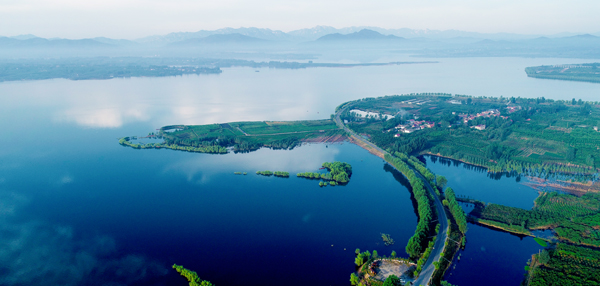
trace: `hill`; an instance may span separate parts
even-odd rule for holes
[[[216,34],[212,35],[202,38],[197,38],[176,42],[169,45],[170,46],[190,46],[212,44],[253,44],[268,43],[269,41],[236,33],[230,34]]]
[[[392,35],[384,35],[378,32],[372,30],[366,29],[359,30],[361,31],[348,34],[342,34],[338,33],[330,34],[320,37],[316,41],[322,42],[333,41],[393,41],[404,40],[404,38],[399,37]]]

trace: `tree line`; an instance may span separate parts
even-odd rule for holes
[[[435,214],[432,207],[432,201],[422,181],[409,166],[406,162],[399,158],[386,154],[385,156],[385,160],[397,169],[408,179],[412,189],[413,195],[417,203],[417,211],[419,218],[415,234],[410,238],[406,247],[406,252],[413,258],[420,257],[423,253],[428,245],[430,232],[432,233],[431,225]]]

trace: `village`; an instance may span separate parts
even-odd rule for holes
[[[427,128],[431,128],[435,127],[436,123],[431,121],[421,120],[414,120],[419,118],[417,117],[414,119],[410,119],[407,123],[398,125],[394,128],[399,132],[393,136],[396,137],[401,137],[400,133],[410,133]],[[482,117],[486,118],[495,117],[500,117],[504,119],[509,119],[508,115],[503,117],[498,109],[490,109],[473,115],[471,114],[459,114],[458,116],[462,123],[466,124],[470,121]],[[508,106],[506,110],[510,113],[514,113],[522,108],[519,106]],[[486,130],[486,125],[482,124],[480,125],[471,126],[471,128],[478,130]],[[454,115],[457,113],[453,112],[451,113]]]

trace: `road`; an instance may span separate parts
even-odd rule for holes
[[[442,203],[430,184],[419,172],[413,169],[418,176],[420,177],[428,191],[434,199],[434,202],[438,216],[438,220],[440,224],[440,229],[430,256],[424,265],[420,274],[414,281],[413,285],[429,285],[430,281],[435,270],[433,263],[435,261],[439,261],[443,252],[448,235],[447,232],[448,227],[447,216],[444,210]],[[348,128],[339,117],[349,106],[345,106],[338,110],[335,115],[335,121],[337,125],[349,134],[355,140],[359,141],[380,153],[384,155],[389,153],[388,152],[380,148]],[[395,168],[391,163],[390,165]]]

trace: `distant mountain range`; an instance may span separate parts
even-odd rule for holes
[[[148,44],[161,46],[177,42],[184,42],[190,40],[212,42],[245,42],[251,39],[240,37],[242,36],[275,42],[279,41],[292,42],[305,42],[318,40],[365,39],[384,39],[380,36],[386,36],[390,39],[403,38],[409,39],[422,38],[440,40],[466,40],[475,41],[479,40],[512,41],[532,39],[543,37],[554,38],[577,36],[579,35],[574,33],[564,33],[552,35],[528,35],[508,33],[482,33],[453,30],[417,30],[405,28],[399,29],[387,29],[376,27],[361,26],[357,27],[336,28],[328,26],[315,26],[317,27],[286,32],[262,28],[226,28],[215,30],[202,30],[195,32],[177,32],[164,35],[155,35],[133,40],[113,39],[102,37],[93,38],[84,40],[93,40],[100,43],[114,45]],[[36,39],[43,39],[30,34],[10,37],[0,37],[0,39],[10,39],[23,41],[30,40],[34,43]],[[229,39],[225,37],[214,37],[203,40],[199,40],[214,35],[236,35]],[[50,41],[65,40],[67,39],[46,39]],[[600,36],[599,32],[587,36]]]
[[[102,37],[87,39],[46,39],[30,35],[23,35],[11,37],[0,37],[0,56],[6,55],[12,57],[34,54],[28,51],[37,50],[41,56],[54,56],[58,50],[61,56],[114,56],[113,51],[119,51],[121,56],[134,55],[139,57],[141,50],[147,56],[166,55],[175,56],[175,50],[197,56],[198,49],[235,53],[241,51],[253,53],[264,52],[320,53],[324,49],[338,49],[369,48],[406,50],[418,56],[441,57],[493,56],[560,57],[585,57],[600,58],[600,33],[579,35],[565,33],[556,35],[543,36],[502,33],[488,34],[450,30],[445,31],[401,29],[386,29],[375,27],[351,27],[339,29],[326,26],[318,26],[310,29],[302,29],[289,32],[259,28],[227,28],[211,31],[183,32],[152,36],[134,40],[114,39]],[[70,50],[78,53],[70,54]]]
[[[231,34],[215,34],[200,38],[194,38],[186,40],[170,43],[169,46],[187,46],[208,45],[212,44],[216,45],[223,44],[249,44],[266,43],[270,41],[254,37],[244,35],[237,33],[233,33]]]
[[[216,34],[231,34],[236,33],[247,36],[272,41],[304,42],[313,41],[326,35],[339,33],[343,35],[355,33],[365,29],[377,32],[384,35],[391,35],[408,39],[415,38],[443,39],[464,38],[470,38],[474,40],[481,40],[485,39],[496,40],[520,40],[537,38],[544,36],[551,38],[573,36],[578,35],[575,33],[564,33],[552,35],[527,35],[508,33],[484,33],[470,32],[455,30],[417,30],[405,28],[399,29],[386,29],[377,27],[363,26],[341,28],[339,29],[328,26],[316,26],[316,27],[285,32],[281,31],[261,28],[226,28],[215,30],[202,30],[195,32],[178,32],[165,35],[158,35],[146,37],[134,40],[136,42],[143,43],[162,44],[176,42],[194,38],[201,38]],[[593,34],[600,37],[600,32]]]
[[[0,47],[7,48],[18,48],[41,47],[83,47],[87,48],[92,47],[110,47],[111,45],[96,40],[90,39],[71,40],[67,39],[55,39],[53,40],[36,37],[21,37],[24,39],[19,39],[19,37],[7,38],[9,37],[0,37]]]
[[[393,41],[404,40],[404,38],[392,35],[387,35],[387,36],[375,31],[367,29],[364,29],[357,32],[346,34],[334,33],[325,35],[317,39],[316,41],[324,42],[331,41]]]

